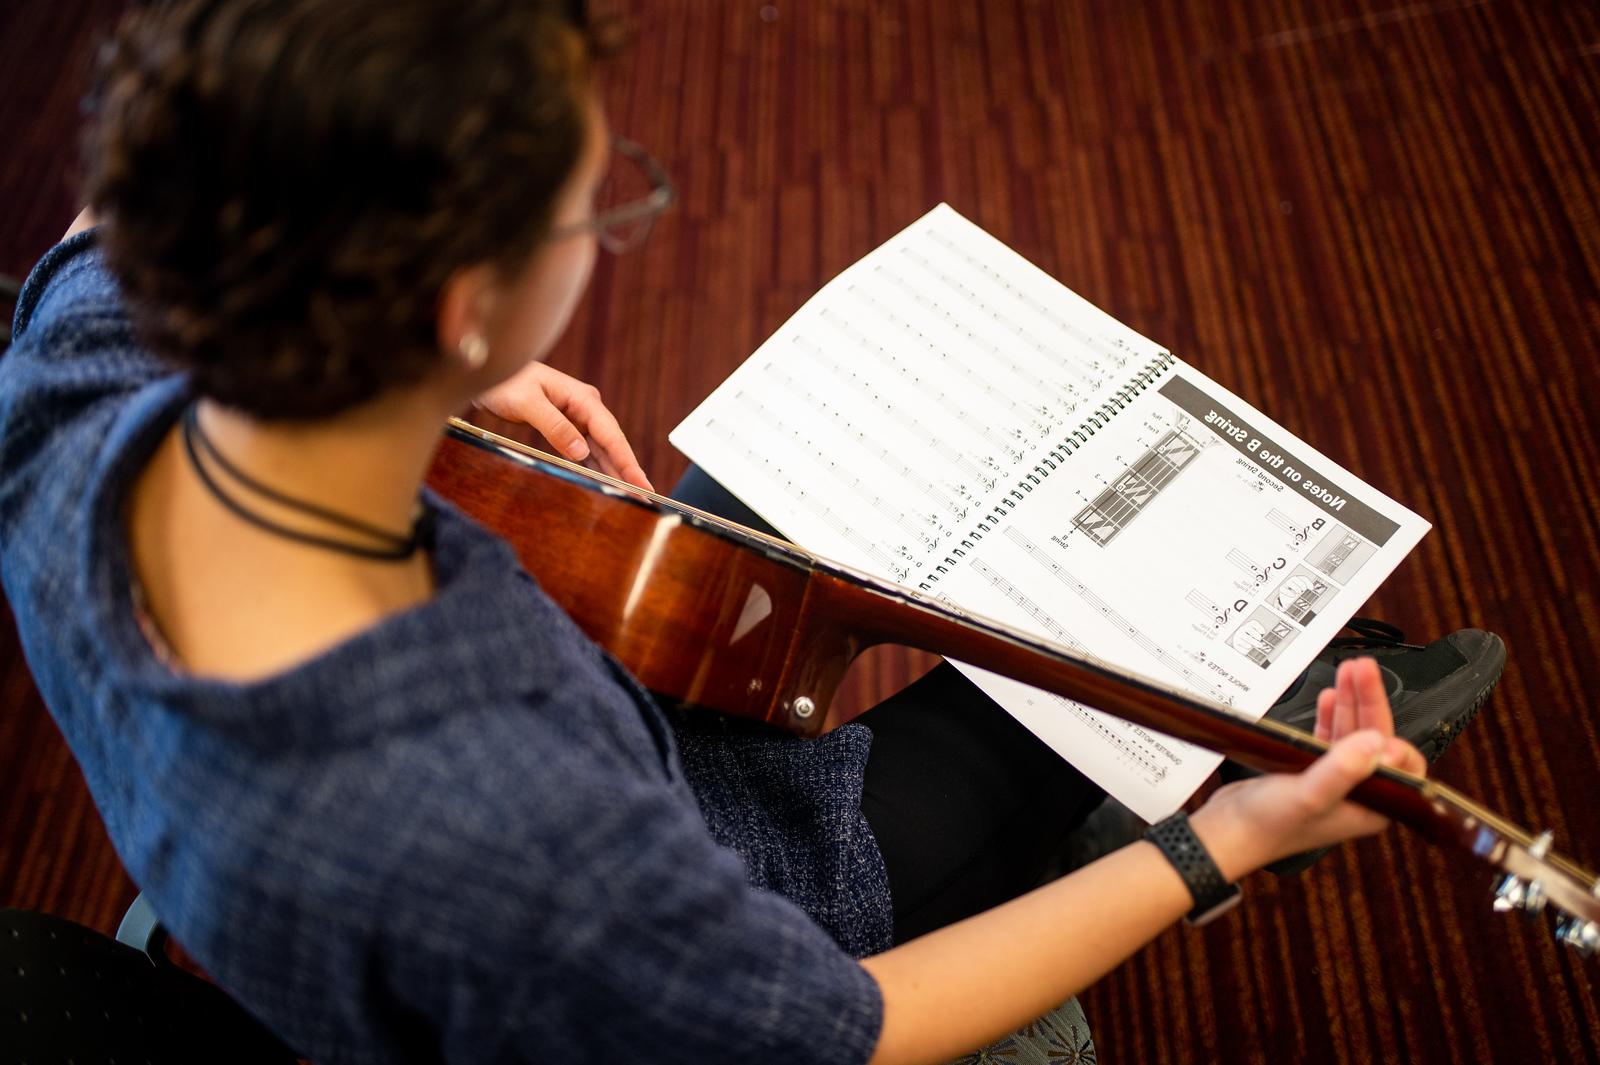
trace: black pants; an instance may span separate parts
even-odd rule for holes
[[[897,943],[995,906],[1038,886],[1068,836],[1105,797],[1100,789],[1018,723],[950,665],[941,663],[927,675],[857,718],[873,732],[862,806],[886,862],[893,903]],[[698,467],[692,466],[672,492],[673,498],[764,532],[776,532]]]

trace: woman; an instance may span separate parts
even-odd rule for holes
[[[1011,1031],[1086,986],[1186,912],[1226,897],[1225,886],[1275,858],[1381,829],[1382,818],[1340,800],[1380,762],[1420,771],[1419,753],[1399,740],[1373,663],[1348,663],[1318,702],[1318,732],[1339,742],[1307,772],[1233,784],[1169,830],[1193,866],[1181,871],[1156,844],[1140,841],[1032,892],[1024,882],[946,890],[887,799],[864,815],[863,783],[892,733],[851,725],[810,744],[663,710],[546,598],[502,543],[421,488],[444,419],[471,401],[595,444],[602,466],[643,484],[627,443],[594,392],[539,364],[582,294],[607,217],[594,211],[611,141],[588,78],[596,37],[577,7],[533,0],[188,0],[125,25],[108,63],[88,151],[91,210],[39,264],[19,301],[15,347],[0,364],[0,528],[6,586],[39,687],[77,755],[125,864],[185,947],[231,992],[316,1062],[534,1060],[940,1061]],[[973,701],[973,760],[1007,758],[1019,731]],[[1039,768],[1065,789],[1058,816],[1068,828],[1095,796],[1069,769]]]

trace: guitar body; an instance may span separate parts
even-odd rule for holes
[[[842,723],[827,716],[834,692],[863,643],[837,626],[818,624],[812,572],[779,542],[756,534],[713,528],[685,509],[654,503],[645,493],[613,487],[566,466],[506,448],[505,443],[453,427],[442,443],[428,478],[430,486],[512,544],[528,570],[589,636],[613,654],[649,689],[677,700],[814,734]],[[796,722],[792,713],[796,698],[809,698],[812,711]]]

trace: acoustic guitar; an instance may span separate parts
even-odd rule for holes
[[[590,637],[614,654],[647,688],[678,700],[814,737],[846,721],[832,699],[851,661],[865,649],[883,642],[910,646],[979,666],[1200,746],[1263,772],[1299,772],[1328,749],[1324,742],[1269,720],[1251,721],[1221,705],[1072,653],[1035,636],[802,550],[790,544],[594,472],[453,418],[427,478],[434,489],[513,544],[526,568]],[[1493,903],[1496,912],[1555,913],[1557,938],[1587,958],[1600,951],[1600,878],[1552,850],[1551,833],[1531,834],[1438,782],[1381,766],[1350,797],[1444,846],[1463,852],[1500,870]]]

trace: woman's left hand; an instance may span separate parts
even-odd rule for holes
[[[615,417],[603,403],[598,389],[540,362],[532,362],[512,377],[477,397],[475,405],[507,420],[528,424],[539,431],[561,455],[579,463],[593,456],[602,472],[640,488],[654,491]]]

